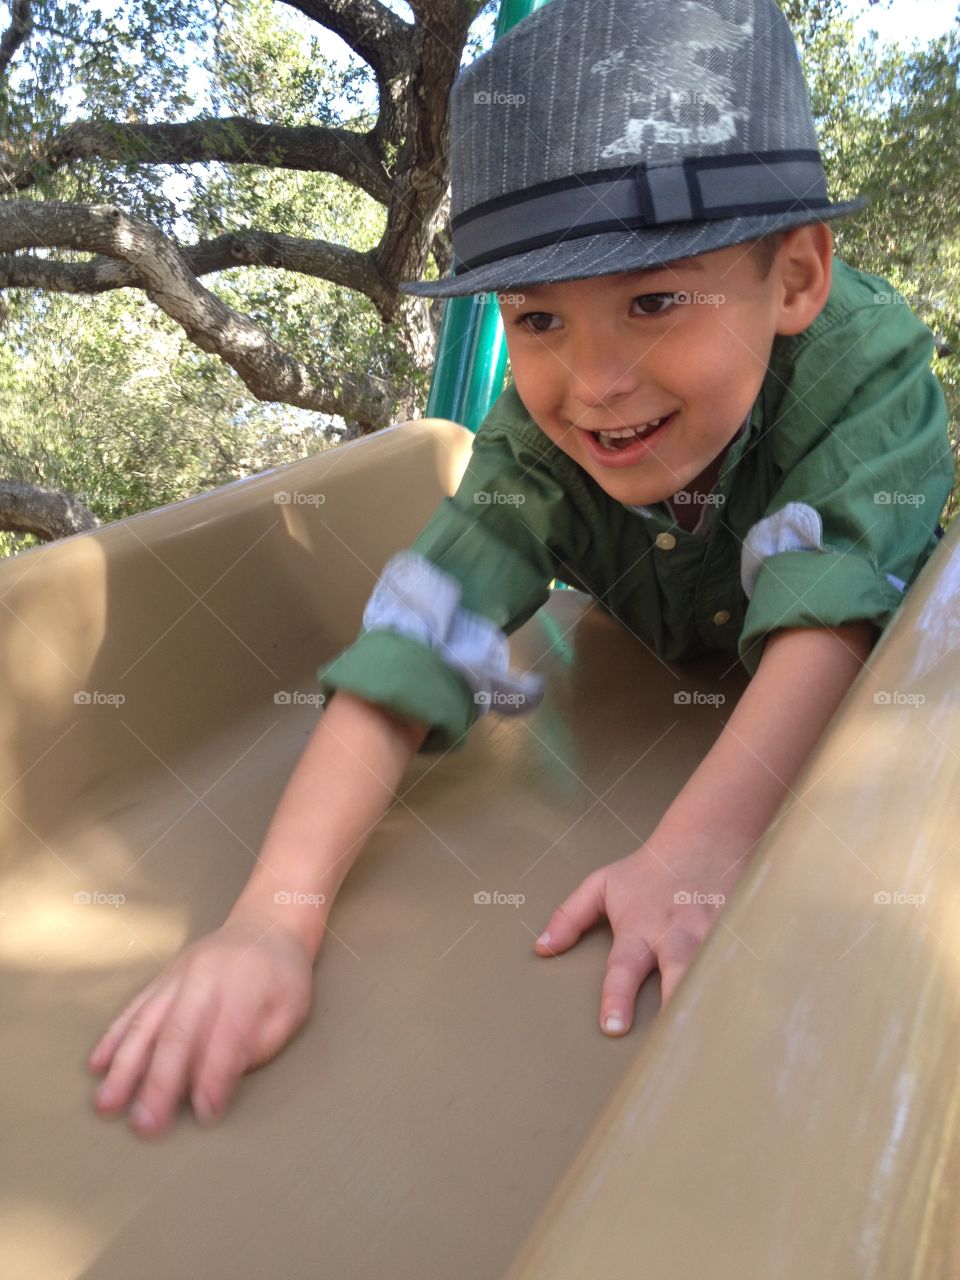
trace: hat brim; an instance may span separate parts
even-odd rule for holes
[[[608,232],[563,241],[487,264],[457,275],[430,281],[400,282],[398,291],[413,296],[445,298],[495,291],[510,291],[523,286],[622,273],[705,253],[795,227],[846,216],[860,211],[869,201],[865,196],[850,201],[832,204],[813,215],[809,209],[780,214],[746,216],[696,223],[677,223],[664,227]]]

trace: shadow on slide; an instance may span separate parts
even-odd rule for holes
[[[220,924],[246,879],[274,807],[318,715],[315,669],[353,639],[380,568],[413,538],[465,468],[473,437],[454,423],[422,420],[0,564],[0,657],[6,701],[0,763],[3,1116],[0,1239],[3,1280],[263,1280],[495,1280],[571,1280],[666,1275],[686,1278],[960,1276],[955,1220],[960,992],[960,560],[952,528],[874,652],[662,1019],[656,975],[643,986],[633,1033],[613,1041],[596,1026],[609,931],[598,927],[565,957],[542,961],[531,946],[552,910],[593,869],[638,847],[713,742],[746,681],[723,655],[668,668],[579,591],[559,591],[511,640],[514,664],[547,676],[545,702],[528,717],[482,719],[460,752],[414,758],[396,800],[342,887],[320,952],[310,1020],[272,1065],[244,1080],[222,1125],[204,1132],[185,1110],[165,1141],[149,1144],[94,1112],[86,1056],[118,1009],[188,942]],[[726,696],[677,705],[679,688]]]

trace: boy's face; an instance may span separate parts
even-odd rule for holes
[[[619,502],[648,505],[691,485],[724,450],[752,408],[764,380],[775,334],[801,332],[819,313],[829,293],[833,235],[823,223],[789,232],[766,280],[760,280],[754,256],[743,243],[643,272],[618,274],[538,286],[523,286],[499,297],[513,377],[522,402],[543,432]],[[625,450],[608,449],[591,431],[644,426],[662,418],[668,420],[644,441],[633,440]]]

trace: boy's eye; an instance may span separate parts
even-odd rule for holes
[[[657,303],[664,300],[674,303],[677,295],[671,293],[641,295],[634,299],[637,304],[652,303]],[[648,311],[644,311],[643,314],[654,315],[663,314],[664,311],[672,309],[670,306],[662,309]]]
[[[674,303],[676,295],[672,293],[639,295],[633,299],[633,303],[641,305],[641,314],[649,316],[655,316],[664,314],[673,307],[658,305],[664,302]],[[550,322],[558,318],[550,313],[544,312],[529,312],[517,318],[516,323],[526,327],[536,333],[543,333],[551,331],[553,327]],[[647,304],[654,304],[650,308]]]

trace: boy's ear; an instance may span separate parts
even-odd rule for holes
[[[802,332],[817,318],[828,300],[832,279],[833,237],[831,229],[824,221],[791,229],[786,233],[775,262],[773,272],[780,302],[777,335],[793,335]]]

